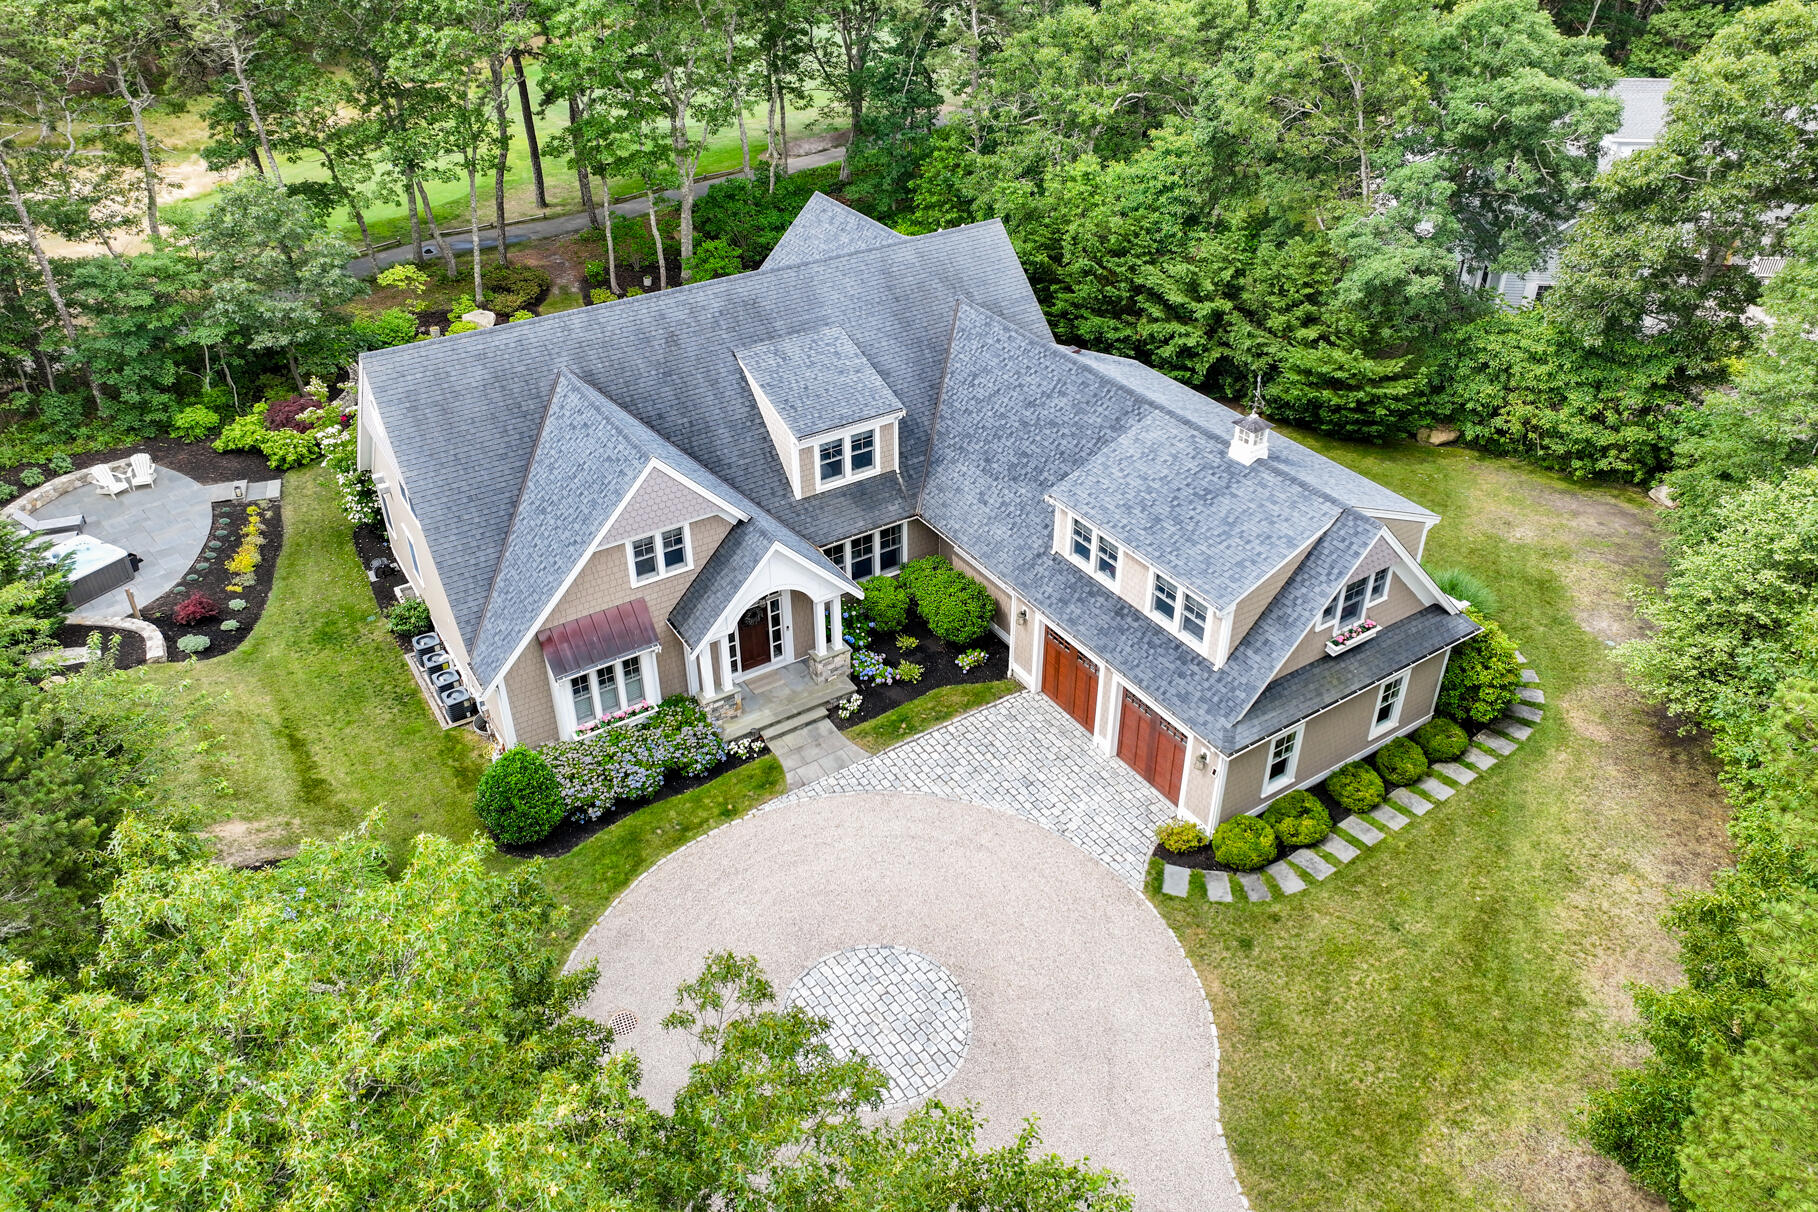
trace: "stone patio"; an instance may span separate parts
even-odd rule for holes
[[[175,471],[159,466],[154,484],[109,497],[91,483],[83,484],[42,506],[31,515],[40,520],[80,513],[86,518],[81,531],[138,556],[142,562],[132,582],[79,605],[79,614],[92,617],[120,617],[132,614],[125,594],[130,590],[141,609],[180,583],[201,550],[209,532],[212,514],[210,489]]]

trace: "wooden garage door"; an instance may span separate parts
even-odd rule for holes
[[[1090,732],[1094,731],[1098,688],[1098,666],[1051,630],[1047,630],[1043,663],[1042,687],[1045,694],[1057,703]]]
[[[1119,757],[1171,802],[1178,802],[1185,758],[1185,737],[1131,692],[1125,689],[1122,700],[1118,750]]]

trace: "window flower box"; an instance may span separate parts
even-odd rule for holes
[[[1373,620],[1366,618],[1359,623],[1337,634],[1324,645],[1327,656],[1336,656],[1367,641],[1380,631],[1379,625]]]

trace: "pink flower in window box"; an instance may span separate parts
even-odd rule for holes
[[[1338,633],[1324,645],[1327,656],[1334,656],[1347,649],[1362,643],[1373,637],[1381,629],[1373,619],[1366,618],[1357,624]]]

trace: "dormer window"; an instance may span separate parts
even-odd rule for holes
[[[1176,630],[1196,643],[1203,643],[1207,632],[1208,608],[1206,604],[1190,592],[1183,590],[1167,577],[1157,573],[1154,577],[1151,599],[1151,614],[1172,630]]]
[[[867,430],[851,436],[848,440],[849,460],[852,473],[856,475],[873,469],[875,465],[875,430]]]
[[[1197,641],[1204,641],[1208,620],[1207,608],[1204,603],[1189,593],[1184,596],[1180,628],[1182,632]]]
[[[824,487],[837,483],[870,475],[877,470],[876,443],[876,429],[870,428],[848,435],[821,442],[817,451],[818,487]]]
[[[1178,588],[1165,577],[1156,574],[1152,599],[1152,611],[1160,618],[1171,623],[1177,618]]]
[[[822,484],[842,478],[845,474],[845,447],[843,439],[821,444],[819,451],[819,479]]]
[[[834,325],[734,351],[797,499],[862,478],[897,470],[897,422],[904,416],[904,406],[848,334]]]
[[[1088,526],[1076,519],[1072,524],[1071,530],[1072,538],[1072,550],[1075,558],[1084,563],[1089,563],[1092,549],[1092,531]]]
[[[1097,537],[1095,567],[1099,575],[1114,583],[1117,577],[1119,550],[1116,544],[1101,534]]]
[[[1069,549],[1074,559],[1087,569],[1095,572],[1112,584],[1116,584],[1120,550],[1118,545],[1103,534],[1097,532],[1088,524],[1076,518],[1071,523]]]

